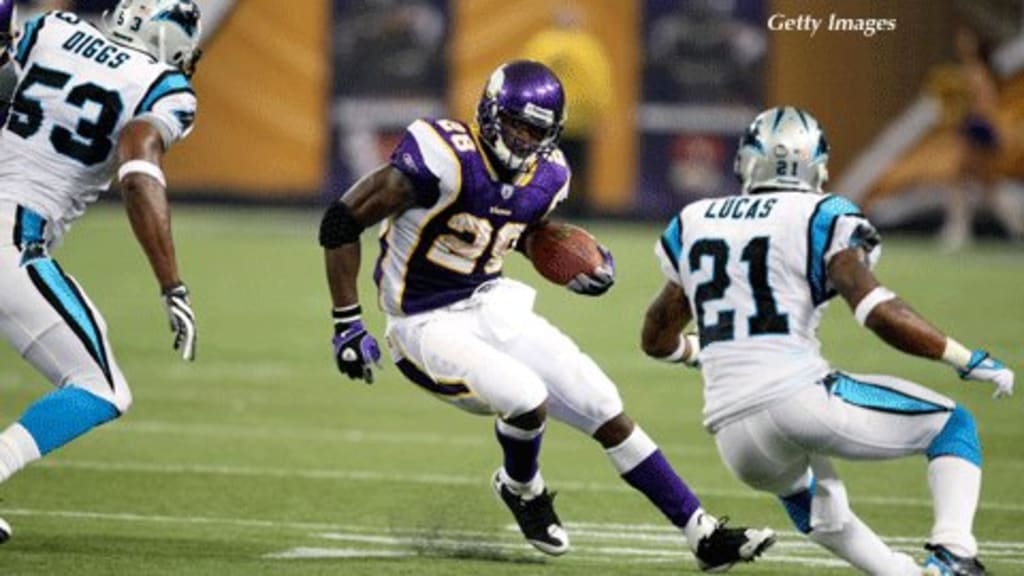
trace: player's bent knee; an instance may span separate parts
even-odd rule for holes
[[[19,422],[29,433],[35,441],[42,456],[64,445],[94,428],[119,417],[121,413],[114,404],[81,388],[67,386],[45,396],[29,407]]]
[[[541,428],[546,421],[547,411],[546,400],[533,409],[521,414],[513,415],[502,419],[508,424],[516,428],[524,430],[535,430]]]
[[[929,460],[944,456],[954,456],[968,461],[980,467],[982,462],[982,455],[981,446],[974,417],[968,410],[961,405],[957,404],[940,433],[933,439],[927,450],[926,454]]]

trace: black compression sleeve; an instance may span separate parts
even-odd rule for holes
[[[356,221],[345,204],[339,201],[332,204],[324,214],[319,231],[319,244],[327,249],[334,249],[346,244],[357,242],[364,227]]]

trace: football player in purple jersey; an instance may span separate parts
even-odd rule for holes
[[[730,528],[703,511],[697,497],[673,469],[651,438],[627,416],[615,385],[566,335],[533,312],[534,289],[501,276],[503,261],[567,195],[571,172],[557,146],[565,114],[565,95],[559,79],[541,63],[517,60],[498,67],[487,83],[473,124],[449,119],[421,119],[411,123],[388,163],[362,178],[325,212],[320,231],[333,307],[334,351],[339,370],[352,378],[373,382],[373,365],[380,362],[379,344],[362,323],[357,283],[361,259],[359,237],[365,228],[383,221],[374,276],[387,321],[386,334],[393,361],[408,380],[440,398],[469,412],[496,416],[495,433],[505,459],[492,478],[492,488],[511,511],[528,542],[546,554],[559,555],[569,550],[569,541],[540,473],[538,458],[548,415],[596,439],[623,480],[646,496],[684,534],[701,568],[723,570],[738,562],[753,560],[774,542],[774,533],[767,529]],[[604,293],[615,281],[612,256],[605,250],[605,262],[592,273],[580,275],[567,286],[574,292],[595,296]]]

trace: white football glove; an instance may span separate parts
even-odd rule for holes
[[[180,283],[163,291],[162,297],[164,306],[167,313],[170,329],[174,333],[173,350],[180,350],[183,359],[187,361],[194,361],[197,336],[196,331],[195,317],[189,301],[189,291],[185,283]]]
[[[996,390],[992,396],[996,399],[1012,395],[1014,387],[1014,373],[1001,362],[994,358],[987,352],[983,350],[974,350],[966,367],[957,371],[961,378],[965,380],[984,381],[995,383]]]

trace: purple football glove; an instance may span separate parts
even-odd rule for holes
[[[373,365],[381,366],[381,354],[379,346],[375,338],[367,332],[359,316],[360,311],[358,305],[344,309],[335,309],[334,313],[335,325],[335,334],[332,340],[335,358],[339,371],[354,379],[361,379],[369,384],[373,383]]]
[[[604,294],[614,283],[615,268],[613,256],[605,247],[599,246],[604,262],[593,271],[589,273],[582,273],[578,275],[567,284],[567,288],[576,293],[591,296],[598,296]]]

